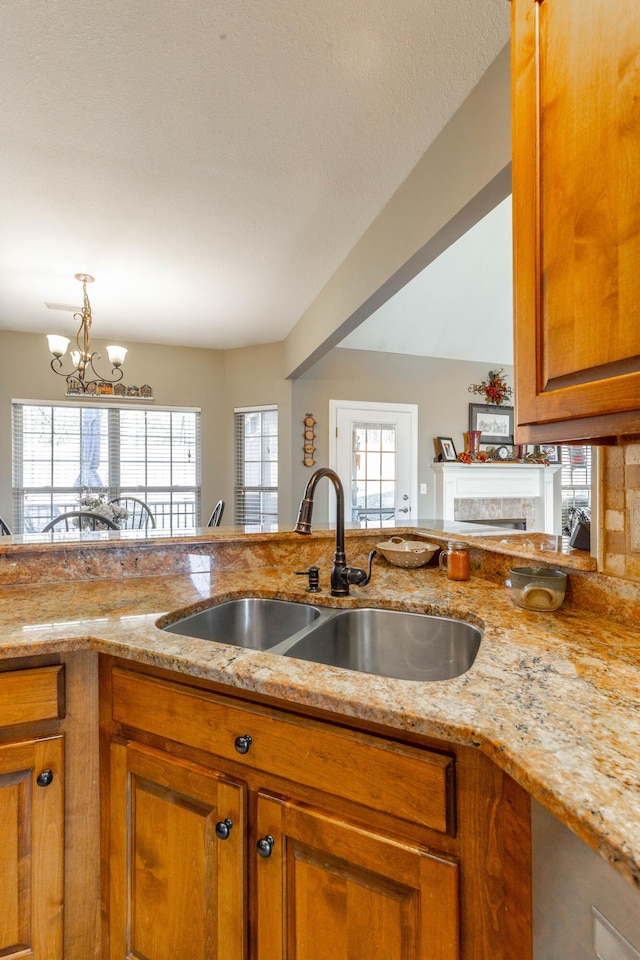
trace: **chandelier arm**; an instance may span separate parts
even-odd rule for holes
[[[85,369],[90,369],[93,373],[96,379],[87,381],[87,385],[90,383],[97,383],[101,382],[112,383],[116,383],[123,379],[123,372],[122,368],[113,367],[111,372],[112,376],[110,377],[102,376],[96,369],[94,365],[94,360],[102,360],[101,356],[97,351],[92,353],[86,365]]]

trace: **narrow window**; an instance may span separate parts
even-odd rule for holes
[[[562,533],[570,536],[578,520],[591,520],[591,488],[592,454],[591,446],[583,445],[561,447],[562,476],[561,480],[562,506]]]
[[[250,527],[261,527],[275,525],[278,519],[278,411],[276,406],[262,406],[251,408],[239,408],[234,411],[235,441],[235,522]]]

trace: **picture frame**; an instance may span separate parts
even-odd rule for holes
[[[514,421],[514,406],[507,406],[469,403],[469,430],[481,430],[480,444],[498,444],[513,445]]]
[[[558,464],[562,462],[560,445],[540,444],[542,445],[529,446],[528,451],[535,456],[541,457],[545,459],[551,464]]]
[[[436,437],[439,448],[439,454],[442,461],[454,461],[457,459],[457,455],[453,439],[448,437]]]

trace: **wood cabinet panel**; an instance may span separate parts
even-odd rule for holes
[[[612,16],[610,5],[569,0],[512,0],[513,150],[516,389],[517,440],[521,442],[599,438],[640,433],[640,324],[637,316],[640,281],[640,214],[636,200],[640,187],[640,59],[640,7],[632,0],[621,0]]]
[[[16,725],[60,718],[64,716],[65,699],[64,694],[64,665],[55,665],[23,670],[8,671],[0,674],[0,724],[3,728]]]
[[[64,749],[62,736],[0,745],[0,956],[9,960],[28,958],[35,960],[63,960],[63,944]],[[37,784],[38,774],[49,769],[54,777],[45,787]]]
[[[328,726],[242,705],[233,706],[221,697],[184,685],[142,676],[131,671],[113,668],[113,719],[117,722],[185,743],[217,755],[321,790],[383,812],[391,811],[400,819],[417,822],[442,832],[454,833],[454,759],[450,756]],[[246,754],[240,755],[235,748],[236,737],[251,735],[251,744]]]
[[[104,861],[111,888],[103,897],[109,916],[111,959],[167,960],[173,954],[149,936],[154,918],[162,918],[176,954],[199,958],[209,943],[227,960],[343,960],[371,956],[397,960],[531,960],[530,861],[527,794],[477,750],[451,744],[451,756],[432,748],[401,744],[380,734],[364,734],[329,721],[324,722],[208,689],[203,682],[193,686],[172,675],[104,658],[102,664],[103,805],[105,810]],[[457,806],[460,821],[452,834],[406,819],[403,804],[377,809],[380,798],[420,789],[424,761],[420,755],[457,765],[455,782],[448,781],[448,802]],[[206,854],[203,821],[230,818],[247,847],[234,860],[228,840],[219,845],[216,855],[230,857],[217,871],[219,886],[209,902],[209,926],[200,920],[213,853]],[[181,927],[180,918],[190,914],[179,900],[183,889],[194,889],[197,917]],[[242,800],[220,802],[222,783],[240,784]],[[168,875],[179,878],[175,908],[161,887]],[[248,754],[237,754],[232,742],[239,733],[253,735]],[[357,801],[345,802],[345,780],[357,782]],[[223,875],[234,895],[221,897]],[[431,794],[424,793],[424,811],[430,816]],[[229,953],[240,944],[245,954]]]
[[[329,817],[321,812],[262,794],[258,799],[258,834],[274,838],[271,856],[257,861],[257,956],[296,960],[332,960],[361,956],[384,956],[386,960],[459,960],[458,864],[454,860]]]
[[[244,851],[245,796],[242,787],[200,766],[133,743],[126,746],[116,743],[111,746],[110,918],[110,956],[115,960],[136,956],[148,960],[173,960],[177,957],[202,960],[217,957],[234,960],[244,959],[246,938]],[[216,836],[216,823],[227,820],[231,822],[227,839]]]

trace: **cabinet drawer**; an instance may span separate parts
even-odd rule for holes
[[[0,726],[4,727],[25,723],[62,718],[65,712],[64,687],[64,665],[43,667],[0,673]]]
[[[115,721],[213,754],[368,807],[443,832],[454,833],[454,759],[446,755],[343,729],[329,724],[293,717],[266,709],[229,701],[214,694],[176,682],[169,682],[115,667],[113,671],[113,717]],[[236,737],[251,737],[247,753],[240,754],[235,745]]]

